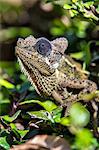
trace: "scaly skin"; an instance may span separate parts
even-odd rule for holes
[[[18,58],[21,69],[28,78],[29,80],[33,85],[38,93],[38,94],[43,95],[50,96],[52,97],[62,105],[64,106],[68,106],[68,103],[76,102],[77,101],[82,100],[82,95],[87,93],[94,92],[98,89],[95,83],[87,79],[87,77],[85,74],[77,64],[70,57],[65,55],[64,52],[68,45],[67,39],[63,38],[59,38],[55,40],[51,41],[48,41],[48,40],[44,38],[40,38],[36,39],[32,36],[30,36],[25,39],[19,39],[17,43],[16,50],[16,55]]]

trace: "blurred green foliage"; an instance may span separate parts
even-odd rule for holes
[[[91,132],[92,131],[90,131],[87,129],[83,129],[77,133],[76,136],[75,140],[74,149],[87,150],[92,150],[96,148],[96,146],[99,147],[99,144],[93,136]]]
[[[18,27],[20,28],[16,27],[10,27],[7,29],[2,29],[0,33],[0,40],[1,42],[6,41],[6,40],[15,38],[20,36],[21,37],[25,37],[31,34],[33,34],[31,29],[27,27]]]

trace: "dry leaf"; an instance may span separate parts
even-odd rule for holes
[[[32,139],[25,143],[20,145],[14,146],[9,150],[70,150],[70,147],[68,143],[65,139],[58,136],[41,135],[40,135],[35,136],[33,139]]]

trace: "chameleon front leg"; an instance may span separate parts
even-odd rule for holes
[[[59,82],[60,86],[64,88],[68,87],[72,89],[80,89],[84,92],[83,93],[96,91],[97,89],[97,87],[95,83],[89,80],[80,79],[74,78],[65,77],[62,81]]]
[[[74,95],[71,94],[73,93],[69,93],[65,88],[64,91],[63,90],[61,94],[59,91],[55,91],[55,89],[52,93],[52,97],[59,103],[60,103],[61,106],[66,106],[67,101],[68,102],[71,102],[78,97],[77,96],[76,94]]]
[[[63,100],[63,96],[58,93],[57,91],[53,91],[52,94],[53,97],[59,104],[60,102],[60,106],[66,108],[65,112],[65,116],[68,116],[69,114],[69,110],[71,106],[74,102],[79,101],[77,99],[77,95],[70,95],[68,92],[66,97],[68,98],[64,99]]]
[[[63,105],[64,101],[62,100],[62,96],[56,91],[54,90],[52,93],[52,97],[59,103],[62,105]]]
[[[65,87],[60,95],[59,91],[55,91],[55,89],[52,93],[53,98],[58,102],[61,106],[66,108],[65,115],[65,116],[69,115],[69,111],[72,104],[82,100],[86,102],[91,101],[89,100],[94,100],[98,102],[99,102],[99,97],[97,97],[97,92],[95,95],[95,92],[92,92],[88,94],[87,92],[86,94],[84,90],[82,93],[82,91],[78,94],[73,94],[68,92],[66,88]]]

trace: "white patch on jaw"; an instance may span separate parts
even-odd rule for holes
[[[59,63],[57,62],[53,64],[52,67],[52,68],[57,69],[59,65]]]
[[[52,64],[50,63],[48,58],[46,56],[45,61],[51,68],[57,69],[59,65],[59,64],[60,63],[56,62]]]
[[[39,95],[40,95],[40,93],[37,88],[35,84],[30,76],[28,72],[25,68],[22,62],[18,56],[18,61],[22,72],[28,77],[28,79],[32,84]]]
[[[48,58],[46,56],[45,61],[50,67],[50,63]]]
[[[56,68],[56,76],[58,79],[59,75],[59,72]]]

